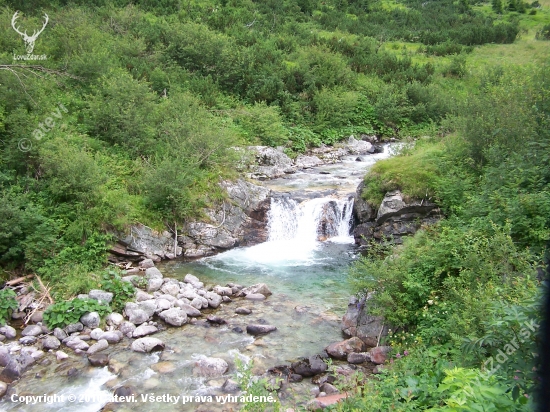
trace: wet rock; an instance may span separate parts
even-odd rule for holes
[[[247,295],[246,296],[245,298],[252,301],[261,301],[266,299],[266,296],[262,294],[258,293],[251,293]]]
[[[203,302],[199,297],[195,297],[190,303],[190,305],[198,310],[202,309],[203,307]]]
[[[136,325],[134,323],[127,321],[125,321],[120,325],[119,329],[123,335],[128,336],[128,334],[133,334],[134,330],[136,329]]]
[[[136,325],[139,325],[145,322],[152,316],[147,313],[136,304],[137,303],[129,302],[125,304],[125,312],[130,322]],[[142,303],[144,302],[139,302]],[[156,304],[155,307],[156,309]]]
[[[40,350],[37,350],[30,354],[36,360],[37,360],[43,357],[45,354],[44,352]]]
[[[157,307],[156,312],[159,313],[166,310],[170,309],[173,305],[172,304],[169,300],[165,299],[157,299],[156,302]]]
[[[260,179],[269,179],[282,176],[287,173],[294,173],[296,169],[291,159],[283,152],[275,148],[264,146],[251,146],[246,149],[247,151],[255,154],[255,164],[249,166],[251,170],[249,177]]]
[[[160,362],[151,366],[151,369],[158,373],[164,374],[174,372],[177,368],[175,364],[171,362],[163,361],[165,362]]]
[[[227,324],[227,321],[218,316],[214,315],[211,315],[207,316],[207,321],[211,323],[219,325],[226,324]]]
[[[110,304],[113,298],[113,293],[100,290],[91,290],[88,294],[90,299],[92,299],[109,304]]]
[[[276,330],[278,329],[275,326],[271,325],[256,324],[252,324],[247,326],[246,330],[248,334],[255,336],[261,335],[263,334],[267,334]]]
[[[165,322],[170,325],[175,326],[181,326],[187,322],[187,316],[185,312],[180,308],[172,308],[159,313],[159,317]]]
[[[109,362],[109,359],[107,354],[93,353],[95,354],[88,355],[87,357],[90,364],[95,367],[102,367],[106,366]]]
[[[58,361],[64,360],[65,359],[69,357],[65,352],[61,351],[57,351],[56,353],[56,357]]]
[[[67,376],[71,377],[75,377],[78,376],[79,372],[77,368],[73,367],[67,371]]]
[[[32,336],[34,337],[42,334],[42,330],[40,326],[36,325],[28,325],[21,333],[21,334],[23,337]]]
[[[227,303],[232,302],[232,299],[230,297],[226,296],[222,296],[222,301],[223,303]]]
[[[140,338],[158,332],[158,328],[152,325],[140,325],[139,327],[135,328],[135,329],[132,333],[132,337],[136,338]]]
[[[292,369],[298,374],[304,377],[309,377],[323,373],[327,370],[328,366],[318,355],[315,355],[310,357],[291,364]]]
[[[53,349],[57,349],[60,347],[61,343],[57,337],[53,336],[46,336],[42,341],[42,347],[47,350]]]
[[[347,362],[353,364],[358,364],[366,362],[366,361],[370,361],[370,356],[368,353],[364,352],[359,352],[361,353],[351,353],[347,355]]]
[[[121,340],[123,336],[122,332],[118,331],[107,331],[109,332],[105,332],[100,336],[100,340],[105,340],[109,343],[117,343]]]
[[[249,315],[253,312],[250,309],[241,307],[235,310],[235,313],[242,315]]]
[[[20,338],[19,341],[22,345],[34,345],[37,341],[37,337],[35,336],[27,336]]]
[[[80,322],[75,322],[77,323],[67,325],[64,329],[65,333],[68,335],[73,334],[71,333],[82,331],[83,329],[84,328],[82,323]],[[55,335],[55,331],[54,329],[54,333]],[[56,337],[60,338],[57,336],[56,336]]]
[[[43,317],[44,311],[37,311],[30,317],[31,322],[36,323],[43,322]]]
[[[250,294],[261,294],[267,297],[268,296],[272,295],[272,293],[269,289],[266,284],[262,283],[260,283],[248,287],[241,290],[239,294],[239,296],[244,296]]]
[[[302,169],[315,167],[320,165],[324,162],[316,156],[299,155],[294,161],[294,163],[297,167]]]
[[[295,373],[297,374],[290,374],[288,377],[288,381],[292,383],[294,383],[301,382],[303,379],[302,375]]]
[[[67,346],[72,349],[75,350],[79,349],[83,351],[87,351],[89,347],[89,345],[84,341],[77,337],[74,337],[65,342],[66,346]]]
[[[317,397],[317,398],[309,402],[306,407],[308,411],[316,411],[321,410],[337,403],[341,400],[347,397],[347,394],[332,394],[334,395],[329,395],[321,397]]]
[[[5,346],[0,346],[0,367],[5,367],[9,362],[11,358],[11,356],[7,347]]]
[[[91,339],[95,340],[99,340],[101,335],[105,332],[100,328],[96,328],[90,332],[90,335]]]
[[[5,382],[0,381],[0,398],[2,398],[5,394],[7,392],[8,386]]]
[[[64,329],[59,328],[55,328],[53,332],[54,336],[61,341],[68,337],[67,333],[63,330]]]
[[[80,318],[80,322],[85,326],[92,329],[98,327],[100,322],[100,318],[99,313],[94,311],[95,312],[90,312],[85,314]]]
[[[237,382],[231,379],[227,379],[222,386],[222,390],[226,393],[235,393],[241,390]]]
[[[240,333],[238,334],[244,333],[244,331],[241,327],[237,326],[231,329],[231,330],[236,333]]]
[[[195,276],[191,274],[186,274],[185,278],[184,276],[184,281],[185,283],[196,284],[201,283],[199,279]]]
[[[213,292],[210,292],[206,293],[205,297],[207,300],[210,307],[214,308],[214,309],[219,307],[222,302],[222,297],[219,295]]]
[[[161,272],[155,267],[153,267],[146,269],[145,274],[145,275],[148,280],[155,278],[159,279],[163,279],[163,276]]]
[[[0,333],[8,339],[14,339],[16,336],[16,330],[12,327],[8,325],[6,325],[1,327],[0,328]]]
[[[331,384],[327,382],[320,387],[320,391],[326,393],[326,395],[330,395],[334,394],[339,393],[339,391],[336,387]]]
[[[182,303],[184,304],[178,304],[178,307],[182,309],[186,314],[187,316],[192,317],[199,317],[202,315],[200,311],[196,308],[189,304]]]
[[[150,337],[145,337],[136,340],[132,343],[131,348],[134,351],[144,353],[148,353],[152,351],[156,351],[163,350],[165,346],[163,342],[159,339]]]
[[[99,341],[88,348],[87,353],[89,355],[94,354],[103,350],[108,349],[109,345],[108,341],[104,339],[100,339]]]
[[[372,348],[368,353],[371,362],[377,364],[381,364],[385,363],[387,355],[391,350],[391,346],[377,346],[379,347]]]
[[[226,361],[220,358],[205,358],[197,361],[193,369],[193,375],[197,376],[214,378],[222,376],[228,369],[228,365]]]
[[[334,343],[330,345],[325,348],[326,351],[331,357],[342,360],[346,360],[349,353],[358,352],[362,352],[364,349],[364,343],[358,337],[353,337],[349,339],[341,342]]]
[[[178,295],[180,291],[179,285],[178,284],[170,283],[165,283],[161,288],[162,292],[168,295],[174,296],[174,297]]]
[[[213,292],[219,295],[224,296],[231,296],[233,293],[232,289],[229,287],[225,287],[217,285],[213,288]]]
[[[152,259],[145,259],[140,262],[139,263],[139,267],[145,269],[155,267],[155,265]]]
[[[112,326],[116,326],[114,327],[121,325],[124,320],[124,318],[121,313],[113,312],[106,316],[106,324]]]
[[[114,395],[115,395],[119,397],[128,397],[133,396],[131,395],[137,396],[137,391],[134,387],[130,386],[121,386],[114,391]]]
[[[0,374],[0,381],[2,381],[9,384],[19,379],[24,372],[35,362],[35,359],[31,356],[27,354],[20,354],[20,355],[11,357],[8,363],[5,367]]]

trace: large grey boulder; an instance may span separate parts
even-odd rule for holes
[[[12,327],[8,325],[7,325],[0,327],[0,334],[4,335],[7,339],[14,339],[16,336],[16,330]]]
[[[0,381],[2,381],[9,384],[19,379],[24,372],[36,361],[31,355],[25,353],[21,353],[20,355],[11,357],[8,363],[5,367],[0,374]]]
[[[257,179],[269,179],[279,177],[289,173],[293,173],[297,170],[291,159],[281,150],[266,146],[251,146],[246,149],[255,155],[255,163],[249,166],[250,172],[248,176]]]
[[[210,307],[214,308],[218,308],[222,302],[222,297],[219,295],[213,292],[209,292],[207,293],[206,293],[205,297],[207,300]]]
[[[345,336],[350,337],[358,337],[365,343],[367,347],[375,347],[378,343],[380,338],[387,336],[390,326],[386,324],[383,317],[379,316],[373,316],[368,314],[367,307],[368,300],[364,297],[360,299],[354,297],[350,297],[346,314],[342,319],[342,324],[341,329]]]
[[[261,294],[265,296],[269,296],[273,294],[272,293],[265,283],[259,283],[242,289],[238,295],[239,296],[245,296],[249,294]]]
[[[203,377],[214,378],[222,376],[228,370],[228,365],[226,361],[220,358],[204,358],[197,361],[194,366],[193,371],[193,375]]]
[[[135,329],[132,334],[133,339],[134,338],[139,338],[152,334],[156,333],[159,329],[155,326],[151,325],[140,325],[139,327],[135,328]]]
[[[184,311],[188,317],[200,317],[201,315],[201,311],[189,304],[183,303],[180,304],[178,300],[178,303],[175,304]]]
[[[246,329],[247,333],[254,336],[267,334],[276,330],[278,329],[274,326],[272,325],[254,324],[250,324],[252,325],[248,325]]]
[[[53,349],[57,349],[60,347],[61,343],[55,336],[49,335],[51,336],[46,336],[42,341],[42,347],[47,350]]]
[[[131,349],[136,352],[147,353],[152,351],[156,351],[163,350],[165,347],[164,343],[160,339],[149,337],[144,337],[134,341],[131,346]]]
[[[87,353],[88,355],[96,353],[106,349],[110,346],[109,345],[108,341],[104,339],[100,339],[99,341],[88,348]]]
[[[110,304],[113,298],[113,293],[100,290],[91,290],[88,294],[89,298],[92,299],[100,301],[105,303]]]
[[[170,325],[175,326],[181,326],[187,322],[187,316],[185,312],[180,308],[172,308],[159,313],[159,317],[165,322]]]
[[[20,333],[24,337],[31,336],[35,337],[42,334],[42,329],[40,326],[36,325],[29,325]]]
[[[159,279],[163,279],[163,276],[161,272],[155,267],[151,267],[151,268],[146,269],[145,274],[146,278],[149,279],[157,278]]]
[[[95,312],[90,312],[85,314],[80,318],[80,322],[85,326],[89,328],[93,329],[98,327],[100,322],[100,317],[99,313],[94,311]]]

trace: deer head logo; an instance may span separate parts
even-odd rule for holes
[[[27,32],[21,32],[16,25],[16,21],[18,17],[18,11],[16,11],[12,18],[12,21],[11,21],[13,29],[20,35],[22,36],[24,41],[26,45],[26,50],[28,54],[32,54],[35,45],[35,41],[45,28],[49,20],[49,18],[47,14],[44,15],[45,21],[42,27],[39,31],[34,30],[31,36],[27,35]]]

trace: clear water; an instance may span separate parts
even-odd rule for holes
[[[154,335],[167,345],[163,352],[145,355],[131,352],[129,339],[112,346],[105,352],[120,369],[117,374],[89,366],[86,358],[75,355],[68,349],[69,359],[58,363],[49,356],[51,363],[36,366],[13,386],[15,393],[31,395],[75,395],[89,401],[82,403],[19,405],[5,399],[0,404],[0,410],[22,410],[31,412],[47,410],[76,411],[97,411],[106,403],[93,397],[111,394],[114,388],[123,385],[131,386],[139,397],[149,394],[179,396],[223,394],[219,388],[227,378],[235,373],[234,359],[254,360],[254,370],[258,375],[271,367],[320,352],[330,343],[341,340],[340,323],[349,295],[346,277],[350,263],[358,256],[350,234],[351,202],[349,197],[368,168],[377,160],[390,155],[388,150],[382,154],[362,157],[368,161],[356,162],[354,157],[339,164],[319,167],[281,179],[264,183],[274,189],[287,191],[302,190],[336,189],[335,196],[312,199],[301,203],[288,199],[272,199],[269,227],[269,241],[252,247],[238,248],[210,257],[190,262],[174,261],[158,266],[165,276],[181,279],[188,273],[196,275],[207,285],[224,285],[230,282],[246,285],[265,282],[274,294],[260,303],[237,298],[214,312],[229,323],[219,327],[207,325],[204,321],[179,328],[170,328]],[[115,410],[172,411],[217,411],[229,407],[214,403],[196,404],[143,403],[139,401],[135,404],[119,404]],[[224,358],[231,367],[223,378],[209,379],[193,376],[193,365],[202,355]],[[259,339],[237,331],[236,327],[245,331],[247,324],[264,322],[277,326],[278,330]],[[328,240],[320,241],[319,224],[330,202],[332,209]],[[296,384],[294,400],[308,400],[309,383]],[[236,307],[248,307],[254,312],[248,316],[236,315]],[[77,377],[69,377],[66,372],[73,366],[79,371]]]

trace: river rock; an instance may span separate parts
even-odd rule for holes
[[[110,304],[113,298],[113,293],[100,290],[91,290],[88,294],[90,299],[98,300],[98,301]]]
[[[0,346],[0,367],[5,367],[9,362],[11,358],[10,352],[6,346]]]
[[[339,393],[339,391],[336,387],[331,384],[327,382],[320,387],[320,391],[326,393],[326,395],[330,395],[334,394]]]
[[[100,339],[99,341],[88,348],[87,353],[89,355],[103,350],[108,348],[110,346],[109,345],[108,341],[104,339]]]
[[[372,348],[368,353],[371,362],[377,364],[384,364],[386,360],[387,356],[387,354],[391,351],[391,347],[389,346],[377,346],[379,347]]]
[[[145,275],[148,280],[155,278],[159,279],[163,279],[163,276],[161,272],[155,267],[153,267],[146,269],[145,274]]]
[[[27,354],[23,353],[17,356],[12,356],[6,366],[0,374],[0,381],[7,383],[11,383],[19,379],[24,372],[35,362],[34,358]]]
[[[347,355],[347,362],[353,364],[358,364],[363,363],[367,361],[370,361],[370,357],[369,353],[365,352],[362,352],[358,353],[351,353]]]
[[[186,314],[187,316],[192,317],[199,317],[202,315],[200,311],[196,308],[189,304],[183,303],[180,304],[178,300],[177,306],[183,310]]]
[[[345,393],[341,394],[335,394],[323,396],[320,396],[311,401],[305,406],[308,411],[314,411],[323,410],[328,407],[337,403],[341,400],[346,398],[348,395]]]
[[[141,309],[137,308],[135,309],[134,309],[129,312],[126,310],[129,320],[129,322],[135,324],[135,325],[139,325],[147,321],[150,317],[146,312]]]
[[[82,350],[83,351],[87,351],[89,347],[89,345],[84,341],[77,337],[72,337],[72,338],[66,341],[65,344],[70,348],[76,351],[78,349]]]
[[[262,294],[258,293],[251,293],[247,295],[246,295],[245,299],[253,301],[261,301],[266,299],[266,296]]]
[[[100,340],[105,340],[109,343],[118,343],[123,337],[123,336],[122,332],[118,331],[106,331],[108,332],[104,332],[100,337]]]
[[[140,325],[139,327],[135,328],[135,329],[132,334],[132,337],[136,338],[140,338],[154,333],[158,332],[158,328],[156,326],[150,325]]]
[[[124,320],[124,317],[120,314],[115,312],[111,312],[106,318],[106,321],[107,325],[113,326],[117,326],[121,325]]]
[[[8,386],[5,382],[0,381],[0,398],[2,398],[5,394],[7,392]]]
[[[175,326],[181,326],[187,322],[187,316],[185,312],[180,308],[172,308],[159,313],[159,317],[165,322],[170,325]]]
[[[331,357],[342,360],[346,360],[349,353],[358,352],[363,352],[365,344],[358,337],[353,337],[349,339],[341,342],[334,343],[330,345],[325,348],[326,351]]]
[[[197,361],[193,369],[193,375],[197,376],[213,378],[220,377],[227,371],[228,365],[226,361],[220,358],[205,358]]]
[[[0,328],[0,333],[8,339],[14,339],[16,336],[16,330],[12,327],[8,325],[6,325],[1,327]]]
[[[298,374],[304,377],[309,377],[317,375],[325,372],[328,367],[326,363],[321,359],[319,355],[315,355],[310,357],[291,364],[292,369]]]
[[[148,353],[154,351],[163,350],[165,346],[163,342],[159,339],[150,337],[144,337],[136,340],[132,343],[131,348],[134,352]]]
[[[367,300],[364,298],[358,299],[352,296],[349,301],[347,311],[342,320],[342,330],[345,336],[360,338],[368,347],[375,347],[379,341],[379,337],[386,337],[389,329],[385,323],[383,317],[369,315],[367,312]]]
[[[61,351],[57,351],[56,353],[56,357],[58,361],[60,361],[68,358],[69,357],[65,352]]]
[[[227,321],[220,317],[215,315],[211,315],[207,316],[207,321],[211,323],[220,325],[225,324],[227,324]]]
[[[186,274],[186,276],[184,278],[184,282],[187,283],[192,284],[196,283],[200,283],[200,280],[195,276],[191,274]]]
[[[90,364],[95,367],[102,367],[106,366],[109,362],[109,359],[107,354],[94,353],[87,356],[87,358]]]
[[[34,345],[37,341],[37,337],[35,336],[25,336],[19,339],[19,343],[23,345]]]
[[[261,335],[263,334],[267,334],[276,330],[278,329],[275,326],[271,325],[256,324],[252,324],[247,326],[246,330],[248,334],[255,336]]]
[[[250,170],[249,177],[256,179],[270,179],[280,177],[287,173],[294,173],[296,169],[292,161],[283,151],[267,146],[249,146],[246,150],[251,153],[255,153],[255,164],[249,166]]]
[[[47,350],[52,349],[56,349],[60,347],[61,346],[61,342],[54,336],[46,336],[42,341],[42,347]]]
[[[68,337],[67,333],[62,329],[60,328],[55,328],[53,332],[53,334],[55,337],[61,341]]]
[[[316,156],[299,155],[294,161],[294,163],[297,167],[302,169],[315,167],[320,165],[324,162]]]
[[[225,287],[217,285],[213,288],[213,292],[217,293],[218,295],[225,296],[231,296],[233,293],[232,289],[229,287]]]
[[[235,309],[235,313],[242,315],[249,315],[253,312],[250,309],[242,307]]]
[[[165,299],[157,299],[156,302],[157,308],[155,312],[158,313],[159,313],[166,310],[171,308],[173,306],[171,302],[169,300]]]
[[[240,391],[239,383],[231,379],[227,379],[221,387],[224,393],[235,393],[239,391]]]
[[[100,322],[100,317],[99,313],[94,311],[95,312],[90,312],[85,314],[80,318],[80,322],[85,326],[89,328],[93,329],[98,327]]]
[[[64,330],[68,336],[69,335],[73,333],[78,332],[83,330],[83,324],[80,322],[75,322],[77,323],[67,325],[64,329]]]
[[[42,329],[40,326],[36,325],[28,325],[21,333],[21,334],[23,337],[32,336],[34,337],[42,334]]]
[[[128,334],[132,335],[136,328],[136,325],[133,323],[128,321],[124,321],[120,326],[119,329],[123,335],[128,336]]]
[[[153,292],[157,291],[162,287],[163,283],[163,282],[162,278],[151,278],[153,279],[149,279],[147,285],[147,291],[149,292]]]
[[[213,292],[207,292],[205,296],[207,300],[210,307],[214,308],[214,309],[219,307],[222,302],[222,297],[219,295]]]
[[[370,153],[373,147],[371,143],[367,141],[359,140],[355,140],[354,136],[350,136],[347,143],[347,149],[350,154],[357,155],[366,154]]]
[[[259,283],[242,289],[239,294],[239,296],[245,296],[249,294],[261,294],[267,297],[268,296],[272,295],[272,293],[269,289],[266,284],[262,283]]]
[[[136,291],[135,300],[137,302],[139,302],[154,299],[154,296],[150,294],[145,292],[146,291],[140,290],[139,289]]]
[[[180,288],[178,284],[170,283],[165,283],[161,288],[162,292],[168,295],[174,296],[174,297],[178,295],[180,291]]]
[[[203,308],[203,301],[197,295],[190,303],[190,305],[198,310],[199,310]]]
[[[152,259],[145,259],[140,262],[139,263],[139,267],[145,269],[155,267],[155,265]]]

